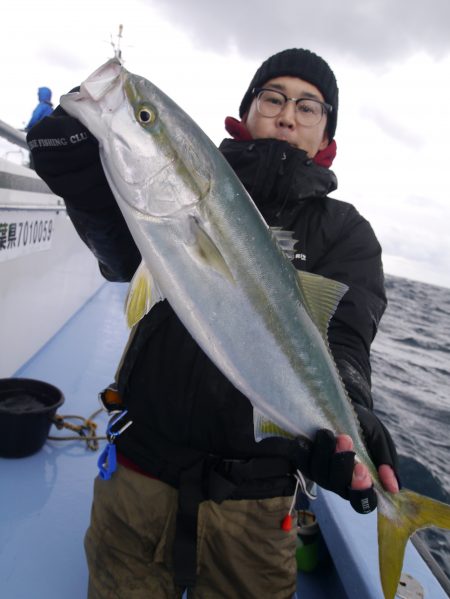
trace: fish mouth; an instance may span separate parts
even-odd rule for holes
[[[116,59],[111,59],[91,74],[88,79],[81,84],[80,89],[80,95],[86,95],[97,102],[101,99],[114,87],[115,87],[120,77],[123,72],[123,68],[120,62]]]

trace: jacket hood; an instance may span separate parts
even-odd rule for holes
[[[49,102],[51,101],[52,93],[50,88],[46,87],[41,87],[39,88],[38,89],[38,98],[40,102]]]

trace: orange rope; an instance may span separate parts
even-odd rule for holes
[[[58,430],[68,429],[76,433],[76,436],[53,436],[49,435],[47,439],[54,440],[78,440],[86,442],[87,448],[95,452],[98,448],[98,441],[106,439],[106,436],[96,436],[97,424],[92,420],[104,410],[99,409],[88,418],[85,419],[84,417],[75,415],[68,415],[62,416],[57,414],[53,419],[53,423]],[[82,424],[78,425],[67,422],[71,419],[81,420]]]

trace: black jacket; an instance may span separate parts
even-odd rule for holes
[[[369,351],[386,304],[380,246],[369,224],[352,205],[326,197],[337,187],[333,172],[316,165],[301,151],[277,140],[260,140],[249,142],[225,140],[219,148],[242,181],[270,226],[280,226],[293,232],[296,240],[294,265],[301,270],[307,270],[346,283],[349,287],[330,324],[329,341],[340,372],[352,400],[371,408]],[[199,452],[234,458],[244,458],[256,455],[276,455],[285,452],[286,440],[269,439],[259,443],[254,442],[251,404],[216,368],[191,337],[165,300],[156,305],[139,324],[125,357],[118,383],[134,423],[118,440],[119,450],[136,463],[157,475],[158,465],[181,462]],[[112,281],[129,281],[140,261],[140,255],[109,189],[99,160],[97,142],[81,125],[58,108],[55,113],[33,129],[27,139],[33,143],[33,155],[36,170],[54,192],[64,198],[68,212],[80,236],[97,257],[104,277]],[[72,138],[75,133],[76,143],[55,145],[40,143],[42,139]]]

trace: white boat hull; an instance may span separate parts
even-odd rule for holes
[[[2,341],[0,353],[0,377],[10,377],[49,340],[103,283],[96,260],[79,238],[66,212],[63,200],[52,193],[31,169],[0,159],[0,328]]]

